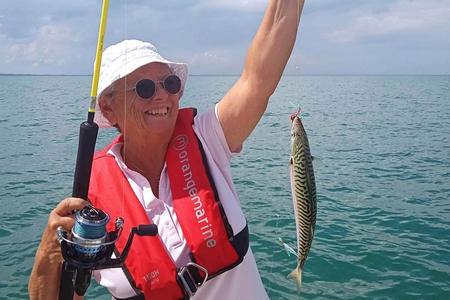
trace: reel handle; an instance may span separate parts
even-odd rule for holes
[[[154,236],[158,234],[158,229],[156,225],[154,224],[151,224],[147,225],[138,225],[136,228],[136,234],[140,236]]]

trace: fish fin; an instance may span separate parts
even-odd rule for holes
[[[302,283],[302,270],[298,268],[296,268],[286,277],[289,278],[294,278],[296,279],[297,287],[297,293],[300,294],[301,287]]]

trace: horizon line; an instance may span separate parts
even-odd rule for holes
[[[281,76],[449,76],[450,73],[433,74],[431,73],[415,73],[411,74],[405,73],[306,73],[298,74],[288,73]],[[44,74],[22,73],[0,73],[0,76],[80,76],[85,77],[83,76],[88,76],[92,77],[92,74]],[[206,73],[204,74],[200,73],[198,74],[189,74],[189,76],[233,76],[240,76],[240,74],[234,74]]]

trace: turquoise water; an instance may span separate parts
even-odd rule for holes
[[[288,173],[289,145],[289,115],[301,104],[304,125],[308,133],[311,149],[316,159],[314,163],[318,196],[318,212],[315,238],[303,274],[302,299],[450,299],[450,76],[287,76],[282,79],[261,122],[244,146],[242,154],[231,161],[237,190],[250,225],[251,241],[263,281],[271,299],[298,299],[294,282],[286,279],[286,275],[296,266],[296,259],[288,256],[276,240],[280,236],[293,246],[296,236]],[[0,196],[2,207],[0,211],[0,299],[27,299],[27,284],[37,246],[49,213],[59,201],[71,193],[79,124],[85,120],[90,91],[90,76],[0,76],[0,135],[3,142],[0,147]],[[219,100],[237,78],[229,76],[191,76],[181,106],[197,106],[201,112]],[[86,299],[110,299],[104,289],[93,282]],[[103,147],[116,133],[112,130],[101,130],[97,147]]]

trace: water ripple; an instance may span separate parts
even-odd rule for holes
[[[296,233],[289,179],[290,114],[295,111],[297,99],[301,99],[303,123],[308,133],[312,153],[317,158],[314,163],[316,177],[318,209],[315,237],[303,273],[302,299],[447,299],[450,294],[450,203],[450,153],[449,76],[285,76],[271,99],[268,110],[244,146],[242,153],[232,159],[232,170],[235,186],[249,223],[251,244],[266,289],[273,300],[298,299],[295,283],[285,277],[298,264],[293,256],[288,256],[278,241],[279,236],[295,248]],[[0,133],[4,141],[0,154],[0,196],[2,203],[0,230],[0,299],[27,299],[27,283],[36,250],[49,213],[60,200],[70,195],[72,184],[79,125],[83,119],[90,87],[90,77],[1,76],[1,86],[13,89],[16,93],[5,93],[1,100],[15,105],[3,105],[0,114]],[[232,76],[218,77],[194,76],[184,94],[183,105],[196,106],[203,111],[221,98],[238,78]],[[110,299],[106,291],[92,281],[86,299]],[[99,132],[97,148],[105,146],[116,133],[106,130]],[[59,99],[61,106],[55,106],[47,99]]]

